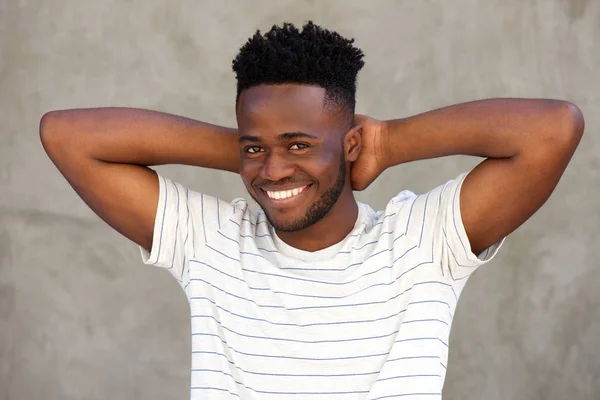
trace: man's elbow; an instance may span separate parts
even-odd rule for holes
[[[582,112],[575,104],[567,102],[567,118],[568,132],[579,140],[583,134],[585,127],[585,122],[584,117]]]
[[[557,129],[554,130],[557,135],[567,143],[573,143],[571,142],[579,143],[584,131],[585,125],[584,117],[582,111],[574,104],[567,101],[563,101],[557,113],[558,119]]]
[[[64,118],[65,110],[48,111],[41,117],[39,125],[39,133],[40,139],[45,149],[48,150],[58,142],[59,142],[61,136],[64,136],[65,130]]]
[[[39,133],[41,137],[48,135],[49,132],[53,131],[56,124],[56,119],[57,121],[60,111],[48,111],[41,117],[39,127]]]
[[[552,110],[548,116],[548,125],[545,130],[546,134],[541,137],[542,141],[538,141],[539,150],[547,149],[552,151],[559,150],[563,153],[563,149],[569,152],[573,152],[581,140],[584,130],[585,124],[582,111],[574,104],[567,101],[555,101]]]

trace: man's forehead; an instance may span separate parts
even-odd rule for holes
[[[325,105],[325,89],[321,87],[295,84],[279,84],[277,85],[261,85],[247,89],[241,93],[236,114],[238,123],[238,127],[243,134],[270,133],[276,135],[289,132],[302,132],[312,134],[323,138],[340,132],[340,116]]]
[[[325,89],[315,86],[292,84],[279,84],[275,85],[259,85],[245,90],[240,94],[238,107],[239,111],[246,113],[259,112],[267,108],[272,109],[287,108],[291,107],[317,110],[323,107],[325,96]]]

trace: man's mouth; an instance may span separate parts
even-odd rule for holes
[[[303,198],[307,191],[312,185],[312,184],[302,186],[288,189],[284,190],[274,190],[275,188],[261,188],[262,191],[271,203],[275,205],[290,204],[295,203]]]

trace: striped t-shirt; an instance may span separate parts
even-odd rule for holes
[[[459,296],[470,274],[478,267],[494,257],[503,239],[477,256],[471,252],[460,214],[459,195],[466,173],[420,196],[404,190],[389,201],[383,211],[375,211],[366,204],[358,203],[359,214],[352,232],[341,242],[323,250],[309,252],[293,248],[278,238],[262,211],[252,212],[244,199],[237,199],[229,203],[189,189],[158,174],[160,191],[151,253],[140,247],[144,264],[166,268],[178,280],[190,303],[192,346],[191,399],[224,399],[313,400],[440,399],[446,371],[450,328]]]

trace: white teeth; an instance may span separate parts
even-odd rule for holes
[[[291,190],[274,192],[268,191],[266,192],[268,196],[269,197],[275,199],[284,199],[292,197],[297,195],[303,191],[306,187],[302,187],[300,188],[296,188]]]

